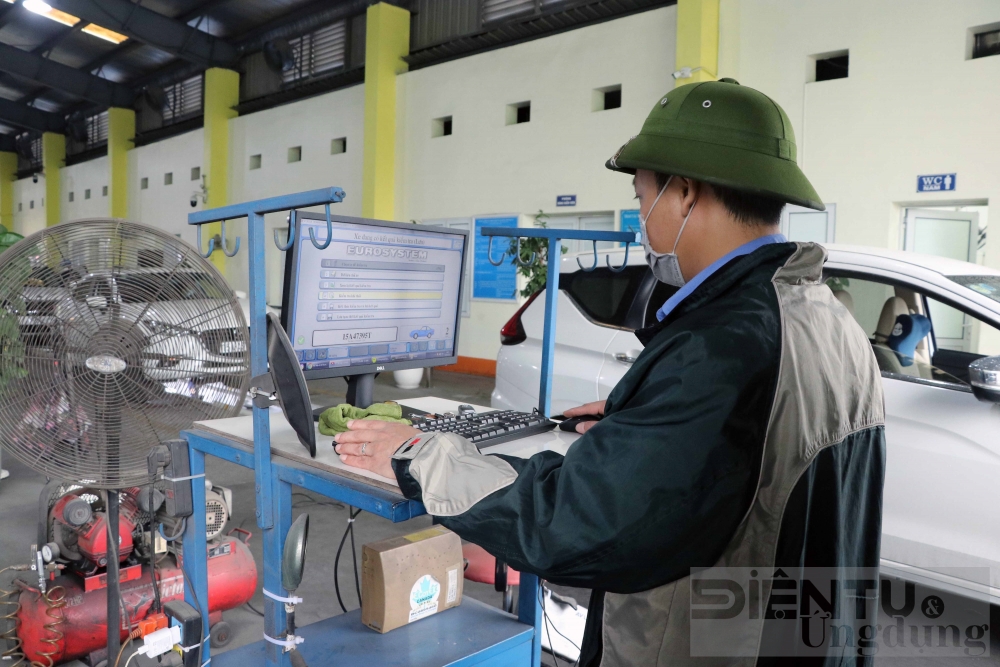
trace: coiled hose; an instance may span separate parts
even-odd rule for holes
[[[0,604],[10,608],[0,619],[6,622],[6,628],[0,635],[0,639],[6,642],[7,647],[0,655],[4,661],[13,661],[7,667],[53,667],[54,661],[53,656],[61,653],[59,645],[66,635],[57,628],[65,622],[65,617],[58,610],[66,606],[65,589],[59,585],[50,589],[42,596],[47,606],[46,615],[53,620],[42,626],[51,636],[40,641],[51,646],[53,650],[38,654],[46,660],[47,664],[37,661],[28,662],[21,648],[23,644],[18,635],[20,624],[18,613],[21,607],[19,600],[21,591],[15,590],[0,589]],[[19,565],[0,569],[0,574],[8,570],[25,571],[31,568],[27,565]]]
[[[21,623],[18,614],[20,610],[19,596],[21,591],[0,588],[0,605],[11,608],[6,614],[0,615],[0,622],[3,622],[3,632],[0,632],[0,639],[3,643],[4,649],[0,656],[3,661],[12,661],[6,667],[18,667],[27,662],[21,649],[22,643],[17,632]],[[0,569],[0,574],[9,570],[22,571],[30,569],[29,565],[20,565]]]
[[[32,662],[33,667],[53,667],[54,663],[53,656],[61,655],[63,650],[59,645],[66,635],[57,628],[65,622],[65,616],[59,611],[66,606],[66,592],[62,586],[56,586],[47,590],[42,596],[46,603],[46,615],[53,620],[42,627],[51,635],[39,641],[52,647],[50,651],[41,651],[37,654],[46,660],[48,664],[41,663],[37,661]]]

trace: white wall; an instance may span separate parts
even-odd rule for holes
[[[33,183],[31,178],[20,179],[14,182],[13,187],[14,232],[27,236],[45,227],[45,211],[43,204],[45,193],[45,182],[43,176],[38,174],[38,183]]]
[[[996,123],[1000,100],[1000,56],[966,61],[967,29],[1000,20],[1000,4],[993,0],[955,0],[951,2],[878,0],[722,0],[720,24],[720,76],[732,76],[772,97],[786,110],[794,126],[803,169],[825,201],[837,203],[837,242],[899,248],[901,210],[904,206],[989,202],[989,218],[1000,223],[1000,124]],[[809,56],[849,49],[849,78],[811,83]],[[918,174],[957,173],[957,191],[945,193],[916,193]],[[1000,230],[988,235],[985,263],[1000,268]]]
[[[579,215],[587,212],[616,211],[635,206],[629,177],[606,170],[603,163],[638,130],[652,106],[672,85],[670,74],[674,69],[676,7],[646,12],[414,71],[398,77],[396,211],[399,220],[468,217],[489,214],[520,213],[525,225],[538,210]],[[499,349],[499,329],[518,307],[516,303],[472,300],[472,317],[463,321],[459,354],[494,359]],[[592,90],[616,84],[622,85],[622,108],[592,112]],[[506,105],[531,100],[531,122],[518,125],[505,125]],[[453,135],[431,138],[432,119],[453,116]],[[556,195],[577,194],[577,207],[555,208]]]
[[[332,212],[352,216],[361,216],[361,199],[364,105],[364,88],[362,84],[234,119],[230,124],[230,197],[232,201],[244,201],[334,186],[342,188],[347,195],[344,201],[331,207]],[[273,214],[266,217],[268,264],[268,301],[276,306],[280,299],[280,271],[282,256],[270,240],[273,228],[285,225],[285,214]],[[246,253],[242,252],[227,262],[227,277],[236,289],[246,289]],[[347,152],[331,155],[331,140],[342,137],[347,139]],[[288,148],[301,146],[301,162],[288,163]],[[250,156],[261,154],[261,168],[249,170]]]
[[[189,211],[201,209],[191,207],[189,203],[192,193],[200,188],[200,181],[191,181],[191,168],[203,166],[203,130],[198,129],[171,138],[135,148],[128,152],[129,219],[157,227],[173,235],[180,234],[182,239],[195,244],[195,231],[186,224]],[[165,186],[164,175],[169,172],[173,174],[173,183]],[[148,179],[148,189],[140,188],[143,177]]]
[[[62,198],[60,214],[62,221],[96,217],[108,217],[110,210],[110,197],[103,194],[103,188],[109,185],[109,174],[108,159],[106,156],[60,169]],[[74,194],[74,201],[69,201],[69,192]],[[86,198],[86,189],[90,189],[90,199]]]

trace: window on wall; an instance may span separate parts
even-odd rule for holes
[[[331,140],[331,154],[341,154],[346,152],[346,144],[347,146],[346,137],[336,138]]]
[[[18,212],[23,212],[23,205],[20,201],[18,204]]]
[[[72,191],[68,193],[68,200],[69,202],[73,202],[74,200],[74,191],[73,193]]]
[[[991,56],[1000,55],[1000,23],[987,26],[982,26],[971,29],[971,58],[976,59]]]
[[[193,181],[198,181],[201,177],[201,172],[200,167],[194,167],[191,169],[190,180]]]
[[[168,172],[164,174],[164,185],[172,185],[173,181],[173,174],[172,172]]]
[[[89,200],[91,197],[91,190],[89,189],[85,189],[84,196],[85,196],[85,200]]]
[[[614,85],[592,90],[592,111],[600,111],[621,108],[621,85]]]
[[[148,189],[148,177],[142,177],[140,181],[140,188],[143,190]]]
[[[300,162],[302,158],[302,146],[295,146],[293,147],[289,147],[287,153],[287,162],[290,163]]]
[[[530,122],[531,105],[530,101],[526,101],[507,105],[506,110],[506,124],[510,125]]]
[[[812,57],[815,63],[814,80],[818,82],[843,78],[847,78],[849,73],[849,55],[847,51],[837,52],[817,55]]]
[[[437,137],[452,135],[452,116],[447,116],[432,120],[432,137]]]
[[[262,157],[260,153],[255,155],[251,155],[249,159],[249,170],[261,169]]]
[[[108,194],[108,186],[104,185],[106,186],[102,186],[102,196],[107,196]]]
[[[29,205],[29,209],[34,209],[34,200],[30,200]]]

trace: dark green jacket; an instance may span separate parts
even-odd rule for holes
[[[878,566],[885,450],[880,378],[868,339],[820,279],[825,252],[815,244],[769,244],[722,267],[658,324],[636,333],[646,348],[609,396],[605,418],[576,441],[565,456],[545,451],[528,459],[480,455],[459,437],[444,434],[398,451],[393,462],[401,488],[408,497],[422,500],[441,523],[520,570],[535,573],[554,583],[593,589],[581,666],[679,664],[690,654],[688,596],[690,569],[723,565],[735,567]],[[827,660],[825,664],[855,664],[848,655]],[[718,664],[752,664],[735,658]]]

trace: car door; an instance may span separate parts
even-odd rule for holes
[[[678,288],[658,281],[652,275],[651,271],[645,267],[641,267],[645,273],[643,285],[638,291],[624,329],[616,332],[605,351],[598,383],[599,399],[606,399],[610,393],[635,361],[644,347],[633,332],[637,329],[657,323],[656,313]]]
[[[961,590],[983,592],[988,576],[995,595],[1000,586],[1000,462],[1000,408],[977,400],[968,385],[968,363],[977,358],[1000,354],[1000,328],[961,305],[953,295],[854,271],[847,275],[828,270],[827,283],[869,336],[882,374],[886,418],[887,464],[883,497],[882,568],[885,573]],[[930,318],[931,330],[910,357],[892,350],[891,331],[901,316],[920,314]],[[955,332],[955,321],[967,322],[966,332]]]

